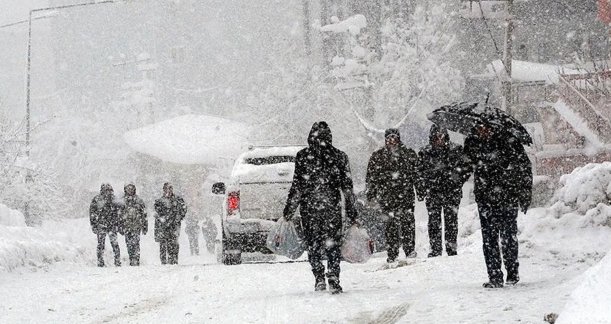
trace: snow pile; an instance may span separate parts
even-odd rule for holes
[[[25,220],[23,215],[18,211],[11,209],[4,205],[0,203],[0,226],[25,226]]]
[[[578,216],[584,216],[582,226],[593,225],[599,225],[611,227],[611,161],[598,164],[589,164],[583,167],[575,169],[572,173],[561,177],[560,182],[561,188],[556,191],[552,199],[552,206],[549,210],[556,214],[557,218],[567,214]]]
[[[332,24],[327,25],[320,27],[320,30],[324,32],[339,33],[344,33],[348,32],[353,35],[359,35],[361,30],[367,27],[367,22],[366,17],[360,14],[358,14],[341,21],[335,16],[331,18]]]
[[[170,119],[124,133],[124,140],[132,148],[138,152],[156,157],[164,161],[183,164],[203,164],[214,165],[219,163],[219,159],[232,159],[245,150],[249,128],[246,124],[218,117],[205,115],[194,115],[190,114]]]
[[[86,219],[46,223],[41,227],[27,227],[20,212],[12,210],[0,204],[0,272],[11,271],[19,267],[26,266],[39,267],[61,261],[84,263],[92,263],[94,251],[90,249],[89,254],[85,253],[85,248],[78,242],[82,237],[83,230],[88,230]]]
[[[573,292],[563,311],[556,322],[557,324],[570,323],[611,323],[611,312],[608,311],[611,304],[611,267],[611,250],[604,259],[585,273],[583,281]]]

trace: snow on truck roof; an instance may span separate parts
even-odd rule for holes
[[[135,151],[155,157],[168,162],[183,164],[201,164],[214,165],[219,164],[220,159],[233,159],[246,149],[248,143],[247,138],[250,132],[248,124],[214,116],[189,114],[166,120],[126,132],[123,137],[125,142]]]
[[[251,158],[259,158],[273,156],[296,156],[297,152],[302,149],[306,147],[306,145],[287,145],[285,146],[257,146],[251,147],[248,151],[241,154],[239,158],[241,160]]]

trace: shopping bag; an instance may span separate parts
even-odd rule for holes
[[[374,242],[367,233],[366,229],[353,225],[346,231],[341,249],[342,259],[350,263],[366,263],[373,253],[374,249]]]
[[[291,259],[296,259],[300,257],[305,250],[305,245],[302,239],[297,232],[295,225],[292,221],[288,221],[282,216],[271,229],[267,237],[266,244],[267,248],[276,254],[285,256]]]

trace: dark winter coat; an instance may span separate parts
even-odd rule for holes
[[[181,225],[181,221],[186,217],[187,207],[182,197],[175,195],[169,197],[162,197],[156,200],[155,199],[154,207],[156,212],[155,219],[155,240],[159,242],[169,240],[176,240],[179,236]]]
[[[326,123],[320,122],[314,124],[308,138],[308,147],[299,151],[296,156],[294,176],[284,211],[284,216],[287,220],[292,218],[298,207],[302,220],[305,239],[308,245],[312,245],[315,241],[327,238],[340,241],[342,236],[342,193],[345,201],[346,216],[351,222],[355,221],[357,216],[355,206],[355,201],[348,157],[344,152],[332,146],[332,137],[331,132]]]
[[[399,209],[410,208],[414,205],[415,196],[414,191],[414,186],[417,179],[417,175],[418,155],[411,149],[406,147],[403,143],[399,142],[398,148],[393,152],[385,147],[378,150],[373,153],[368,163],[366,179],[366,193],[368,201],[377,201],[384,212],[389,212]]]
[[[462,196],[462,187],[472,172],[472,168],[469,161],[463,153],[462,146],[452,143],[446,130],[440,129],[434,124],[431,128],[429,140],[430,144],[424,147],[419,153],[419,174],[420,180],[416,183],[418,191],[420,197],[435,201],[445,202],[458,205]],[[443,141],[441,145],[435,142],[438,135],[442,135]]]
[[[474,194],[478,204],[500,207],[518,207],[525,211],[530,206],[532,189],[532,177],[531,163],[522,145],[518,140],[511,136],[500,133],[492,133],[490,139],[482,139],[473,133],[465,139],[465,153],[474,169]]]
[[[131,196],[127,195],[123,199],[123,203],[120,210],[120,218],[123,232],[131,234],[146,234],[148,230],[147,214],[144,202],[139,196],[135,195]]]
[[[115,233],[119,232],[120,221],[118,213],[120,208],[113,194],[108,195],[102,193],[95,196],[90,205],[90,224],[94,233],[108,233],[112,232]]]

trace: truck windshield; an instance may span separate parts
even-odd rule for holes
[[[274,164],[291,162],[294,163],[295,161],[295,157],[293,156],[269,156],[267,157],[260,157],[246,158],[245,161],[246,164],[257,165],[267,165]]]

